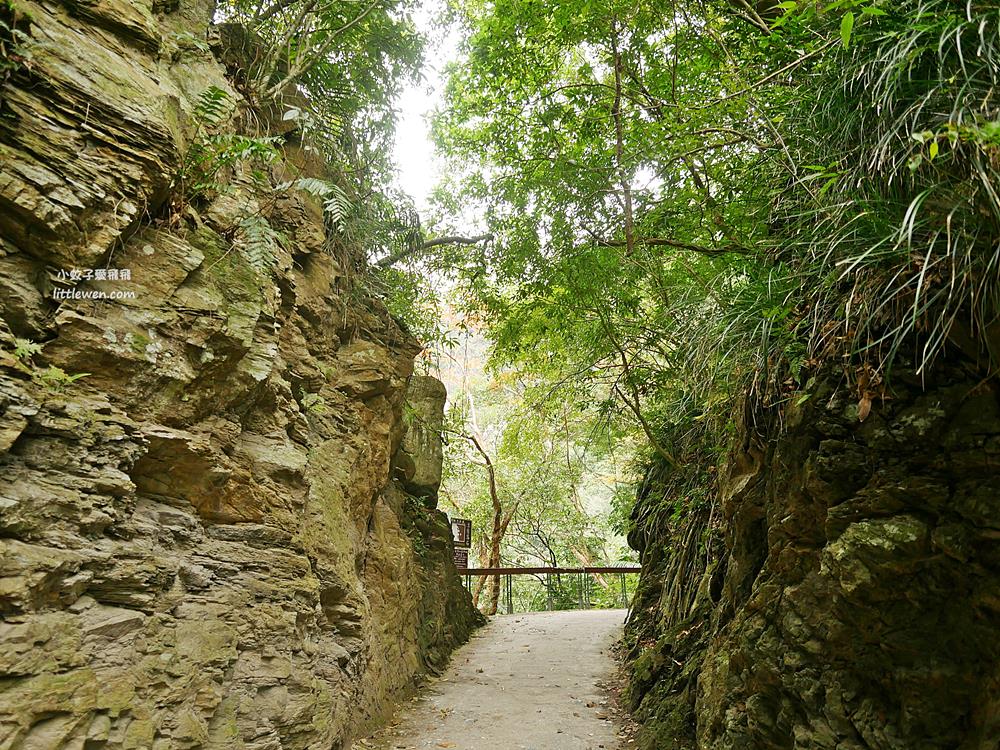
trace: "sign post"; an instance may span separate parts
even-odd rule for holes
[[[470,519],[464,519],[454,518],[450,520],[452,530],[454,545],[454,563],[459,570],[464,570],[468,569],[469,549],[471,547],[472,523]]]

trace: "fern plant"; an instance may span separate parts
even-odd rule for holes
[[[15,338],[13,353],[17,361],[17,366],[22,372],[27,373],[36,384],[40,385],[51,393],[60,393],[78,380],[88,377],[91,373],[79,373],[73,374],[67,373],[61,368],[51,365],[45,368],[40,367],[33,361],[33,357],[42,351],[44,345],[27,339]]]
[[[41,352],[43,347],[42,344],[37,343],[27,339],[15,338],[15,343],[14,356],[21,362],[30,362],[32,356]]]
[[[354,205],[344,189],[334,183],[314,178],[300,178],[296,180],[281,184],[278,189],[299,189],[322,200],[326,217],[339,233],[346,233],[348,218],[354,213]]]
[[[193,114],[197,127],[207,128],[217,126],[223,122],[230,113],[232,109],[231,97],[222,89],[214,85],[202,92],[196,105]]]
[[[212,86],[202,92],[193,111],[195,133],[173,183],[177,189],[173,208],[178,212],[199,197],[209,193],[224,191],[226,186],[220,175],[224,170],[235,168],[241,164],[266,164],[275,161],[279,155],[277,148],[279,137],[254,137],[223,129],[231,117],[235,106],[229,94],[218,87]]]
[[[284,236],[273,228],[265,217],[258,215],[244,217],[239,223],[238,236],[239,241],[237,245],[241,253],[255,271],[262,275],[269,273],[275,265],[277,260],[277,252],[284,243]]]

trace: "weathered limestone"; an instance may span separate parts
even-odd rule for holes
[[[409,407],[407,414],[408,428],[402,442],[402,455],[399,463],[407,490],[414,495],[431,498],[432,503],[437,500],[437,490],[440,485],[443,459],[442,428],[447,393],[443,383],[435,378],[424,376],[412,376],[407,393],[407,403]]]
[[[643,550],[644,580],[630,628],[637,647],[631,699],[647,725],[645,747],[775,750],[794,747],[824,750],[990,750],[1000,745],[1000,514],[996,491],[1000,462],[1000,404],[995,382],[981,379],[967,363],[941,363],[922,383],[897,367],[891,400],[876,404],[860,422],[857,401],[832,373],[818,378],[809,387],[810,399],[785,410],[785,431],[758,418],[757,429],[777,437],[769,442],[745,429],[743,446],[732,454],[720,482],[716,509],[724,538],[705,565],[704,547],[693,568],[703,573],[691,579],[677,576],[688,547],[706,539],[707,509],[670,528],[643,523],[633,539]],[[652,493],[637,506],[636,519],[661,500]]]
[[[165,16],[143,0],[17,4],[31,16],[32,65],[13,74],[0,95],[0,492],[0,748],[239,748],[272,750],[339,748],[387,709],[391,700],[427,669],[438,669],[477,618],[452,566],[448,523],[390,479],[390,464],[404,438],[404,400],[418,346],[376,301],[359,294],[343,270],[356,261],[326,242],[321,212],[301,194],[268,194],[235,174],[233,190],[201,209],[197,222],[157,220],[185,142],[192,103],[210,85],[233,91],[207,48],[185,40],[207,36],[208,4],[182,2]],[[289,238],[269,272],[257,271],[243,256],[233,230],[245,205],[253,205]],[[51,294],[59,269],[130,268],[131,282],[82,281],[77,289],[133,290],[135,299],[54,301]],[[39,353],[16,353],[16,338],[46,343]]]

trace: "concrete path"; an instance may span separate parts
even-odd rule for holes
[[[380,750],[449,748],[459,750],[612,750],[618,746],[606,695],[597,683],[610,677],[615,666],[609,648],[620,637],[625,610],[586,610],[497,616],[454,655],[450,666],[441,678],[431,683],[423,694],[402,709],[396,723],[371,740],[356,743],[355,748],[374,747]]]

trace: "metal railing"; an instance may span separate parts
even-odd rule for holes
[[[460,574],[464,576],[466,587],[472,591],[472,578],[501,576],[501,597],[507,614],[514,614],[514,576],[533,576],[544,588],[545,610],[564,609],[591,609],[595,604],[595,594],[599,587],[603,593],[604,607],[608,599],[610,586],[606,582],[607,577],[616,576],[617,594],[614,598],[617,605],[626,609],[629,604],[629,588],[626,576],[638,574],[642,569],[638,566],[590,566],[577,568],[527,567],[474,568],[459,570]],[[530,606],[523,611],[539,610],[543,608]]]

